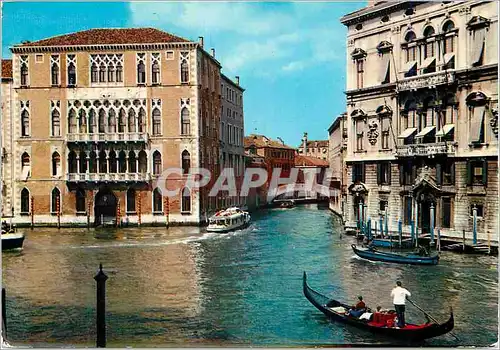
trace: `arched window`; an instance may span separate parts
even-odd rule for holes
[[[444,41],[443,51],[445,55],[453,53],[455,48],[454,39],[455,41],[455,33],[452,32],[455,27],[453,21],[449,20],[443,24],[443,32],[445,36]],[[446,62],[450,58],[446,55],[445,59],[445,65],[449,64],[449,62]],[[451,67],[447,67],[451,69],[453,68]]]
[[[87,133],[87,119],[85,110],[81,109],[80,108],[79,115],[79,133]]]
[[[142,133],[145,132],[145,118],[146,114],[144,109],[141,107],[138,114],[138,132]]]
[[[95,133],[97,130],[97,124],[95,111],[92,108],[89,112],[89,133]]]
[[[76,212],[81,213],[85,212],[86,210],[86,204],[85,191],[82,189],[77,189],[75,196],[76,198]]]
[[[22,179],[25,180],[32,174],[30,174],[31,170],[30,157],[28,154],[29,153],[24,152],[21,157],[22,173]]]
[[[158,63],[156,61],[152,66],[152,83],[155,84],[159,84],[160,82],[160,68]]]
[[[123,82],[123,68],[121,64],[118,64],[116,68],[116,82]]]
[[[98,69],[96,64],[94,62],[91,67],[91,82],[93,83],[97,83],[98,81]]]
[[[424,37],[427,38],[426,41],[424,48],[424,58],[434,57],[435,55],[435,42],[432,38],[432,42],[429,38],[435,34],[434,28],[430,26],[429,26],[425,29],[424,33]]]
[[[58,152],[54,152],[52,155],[52,176],[57,176],[61,175],[61,165],[60,156]]]
[[[131,108],[129,111],[128,116],[128,132],[136,132],[136,115],[135,110]]]
[[[122,107],[119,112],[118,128],[118,132],[120,133],[124,133],[125,132],[126,122],[126,113],[124,109]]]
[[[91,151],[89,157],[89,173],[97,173],[97,154],[93,151]]]
[[[416,36],[414,32],[413,31],[409,31],[405,36],[405,40],[407,43],[415,40],[416,38]]]
[[[182,212],[190,212],[191,210],[191,195],[190,191],[186,186],[182,191],[182,203],[181,207]]]
[[[68,172],[71,173],[77,173],[77,160],[76,155],[74,151],[71,151],[68,156]]]
[[[98,131],[100,133],[105,133],[106,131],[106,113],[102,107],[99,111]]]
[[[116,154],[114,150],[109,153],[109,173],[117,173],[117,163]]]
[[[29,136],[30,134],[30,122],[29,113],[27,110],[23,110],[21,114],[21,135],[24,136]]]
[[[21,83],[20,81],[21,86],[27,86],[28,84],[28,68],[27,64],[23,63],[21,66],[20,72],[21,76]]]
[[[119,172],[122,173],[126,173],[127,171],[126,155],[124,151],[122,150],[119,154]]]
[[[53,86],[55,86],[59,85],[59,66],[55,63],[53,63],[51,67],[51,82]]]
[[[79,173],[83,173],[82,174],[87,172],[87,154],[84,152],[80,152],[79,157]]]
[[[116,114],[114,109],[110,109],[108,113],[108,127],[109,133],[116,133]]]
[[[54,109],[52,113],[51,122],[51,126],[52,136],[60,136],[60,114],[58,110]]]
[[[188,174],[190,169],[190,155],[188,151],[186,150],[185,149],[182,153],[182,164],[183,174]]]
[[[21,192],[21,214],[23,214],[25,215],[29,213],[30,209],[30,194],[28,190],[29,189],[24,188],[23,189]]]
[[[99,71],[99,82],[104,83],[102,82],[106,82],[106,66],[103,62],[100,66]]]
[[[153,174],[156,175],[160,175],[160,174],[162,170],[162,165],[161,154],[157,151],[156,150],[153,154]]]
[[[405,37],[405,41],[408,45],[407,49],[406,50],[406,62],[412,62],[417,60],[417,47],[415,42],[414,41],[416,40],[416,36],[414,32],[412,31],[411,31],[407,33]]]
[[[126,199],[127,200],[126,205],[126,209],[127,213],[135,213],[136,211],[136,192],[134,189],[130,188],[129,190],[128,188]]]
[[[442,29],[443,27],[443,32],[446,33],[452,31],[454,28],[455,30],[454,22],[450,20],[449,20],[444,23]]]
[[[70,134],[76,133],[78,132],[77,123],[76,113],[74,109],[71,109],[69,113],[68,120],[69,130],[68,130]]]
[[[190,114],[188,108],[184,107],[181,112],[181,135],[189,135],[190,133]]]
[[[159,109],[157,108],[155,108],[152,113],[153,135],[161,135],[161,113]]]
[[[115,80],[115,69],[113,65],[111,63],[108,67],[108,82],[114,82]]]
[[[134,151],[130,151],[129,153],[128,162],[128,172],[131,173],[137,173],[137,167],[136,160],[136,156]]]
[[[146,173],[147,171],[147,156],[145,151],[141,151],[140,153],[139,151],[139,173]]]
[[[417,127],[416,112],[417,106],[415,100],[411,99],[412,100],[408,100],[405,104],[404,110],[402,114],[404,119],[403,120],[403,125],[404,129],[413,128],[415,128],[415,132]]]
[[[138,84],[145,84],[146,82],[146,68],[143,62],[141,61],[137,66],[137,79]]]
[[[57,187],[53,189],[51,195],[51,213],[59,213],[61,212],[60,207],[61,209],[60,196],[60,192],[58,188]]]
[[[187,61],[185,60],[183,60],[181,64],[181,83],[185,83],[189,82],[189,66]]]
[[[155,188],[154,192],[153,190],[153,211],[156,213],[162,213],[163,211],[163,202],[161,193],[159,189],[158,188]]]
[[[72,63],[71,62],[68,66],[68,85],[70,86],[72,86],[76,85],[76,68],[74,64]]]
[[[99,153],[99,173],[107,173],[107,165],[106,154],[104,150],[101,150]]]

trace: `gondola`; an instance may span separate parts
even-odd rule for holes
[[[438,264],[439,260],[439,255],[435,254],[431,256],[425,256],[414,254],[399,254],[379,251],[373,248],[365,249],[358,249],[353,243],[352,248],[355,254],[362,258],[367,259],[373,261],[378,261],[396,263],[404,264],[421,265],[434,265]]]
[[[447,322],[441,324],[428,322],[424,324],[412,324],[408,323],[402,328],[388,327],[386,323],[376,322],[365,320],[361,320],[356,317],[345,315],[341,310],[348,310],[350,306],[321,294],[310,287],[307,283],[307,276],[305,271],[303,277],[303,292],[306,298],[319,310],[332,320],[351,325],[378,334],[394,338],[412,342],[416,342],[435,337],[440,336],[449,332],[454,328],[454,321],[453,312],[450,307],[450,316]]]
[[[394,240],[395,239],[378,238],[374,238],[374,239],[370,241],[370,245],[374,247],[393,248],[412,248],[413,246],[413,240],[411,239],[405,239],[401,241],[401,246],[398,239]]]

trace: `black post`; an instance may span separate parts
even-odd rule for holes
[[[96,330],[97,334],[96,339],[96,347],[106,347],[106,332],[105,309],[105,283],[108,278],[106,274],[102,270],[102,263],[99,266],[99,271],[94,278],[97,283],[97,298],[96,325]]]
[[[6,293],[5,288],[2,288],[2,294],[1,298],[2,308],[1,313],[2,311],[1,317],[2,315],[2,328],[3,338],[6,339],[7,324],[6,313]]]

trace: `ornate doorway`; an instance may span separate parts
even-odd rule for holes
[[[94,207],[95,223],[96,226],[101,225],[105,222],[112,220],[116,218],[117,206],[117,199],[111,190],[107,189],[102,189],[96,194]]]
[[[427,193],[421,193],[418,199],[419,211],[419,220],[418,225],[421,229],[423,234],[430,233],[431,225],[431,207],[433,207],[434,225],[436,227],[436,199],[433,194]]]

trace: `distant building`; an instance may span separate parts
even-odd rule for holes
[[[331,187],[332,187],[338,190],[337,195],[332,196],[330,199],[330,209],[342,216],[344,215],[344,206],[346,201],[347,191],[347,168],[345,165],[345,160],[347,148],[347,126],[346,124],[347,116],[345,112],[337,117],[328,130],[329,134],[329,165],[331,177]]]
[[[325,160],[314,157],[309,156],[297,155],[295,158],[295,168],[299,169],[298,175],[297,184],[306,184],[306,180],[305,171],[311,170],[316,173],[315,180],[316,184],[322,185],[327,174],[327,170],[329,167],[329,162]],[[321,200],[327,200],[329,195],[322,193],[318,193],[314,188],[310,190],[297,190],[293,197],[298,198]]]
[[[302,141],[301,145],[297,148],[297,154],[316,158],[326,160],[328,160],[329,142],[328,140],[308,140],[308,135],[305,131]]]
[[[472,237],[474,211],[478,216],[477,232],[478,239],[498,241],[498,3],[478,1],[445,1],[439,2],[421,1],[370,1],[370,6],[346,15],[340,19],[347,29],[346,97],[347,101],[347,152],[345,160],[348,176],[348,193],[345,211],[346,229],[355,229],[358,218],[367,216],[376,221],[387,212],[389,231],[397,232],[399,219],[403,225],[403,232],[410,233],[410,226],[413,222],[420,233],[429,233],[432,223],[446,236],[461,237],[464,229],[468,238]]]
[[[221,168],[232,168],[236,179],[236,187],[240,187],[243,179],[245,166],[244,137],[244,123],[243,100],[244,89],[240,85],[239,77],[236,77],[236,82],[234,82],[223,74],[221,76],[221,106],[220,129],[219,135],[220,139],[220,160]],[[221,206],[225,208],[229,206],[243,206],[247,199],[238,196],[232,197],[225,193],[221,193]]]
[[[248,194],[246,198],[246,205],[249,210],[253,210],[262,206],[267,203],[267,183],[263,184],[263,185],[256,188],[254,187],[249,188]],[[259,168],[267,170],[267,166],[264,157],[256,154],[252,154],[245,150],[245,169],[252,168]]]

